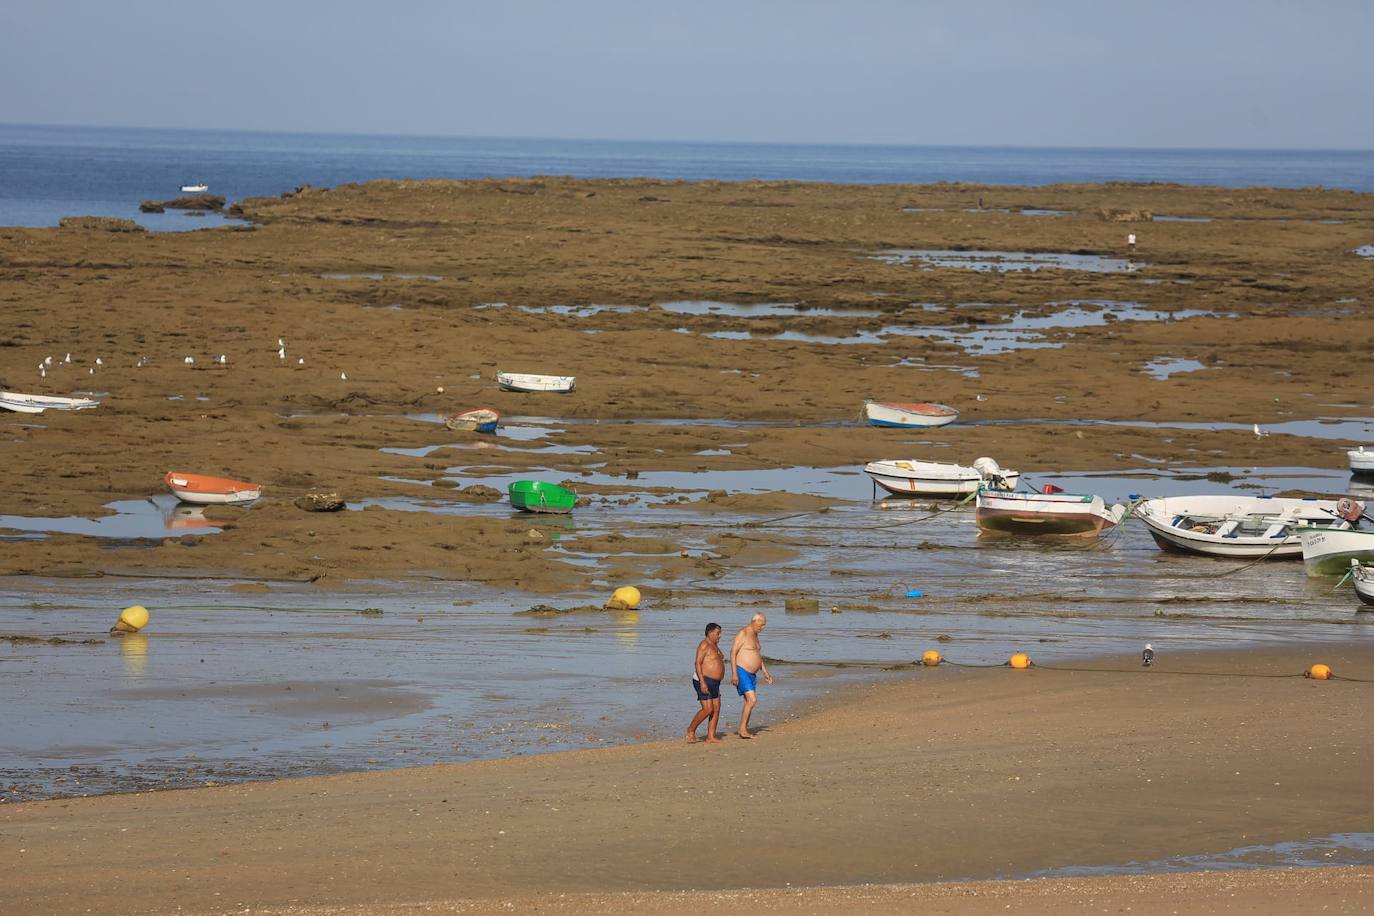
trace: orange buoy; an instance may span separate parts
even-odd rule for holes
[[[937,666],[944,660],[940,652],[936,650],[927,650],[923,655],[921,661],[922,665],[932,667]]]
[[[1025,653],[1018,652],[1012,655],[1008,662],[1009,666],[1016,669],[1027,669],[1033,665],[1031,658]]]
[[[1312,665],[1304,675],[1310,679],[1323,680],[1329,680],[1333,675],[1332,669],[1327,665],[1321,663]]]

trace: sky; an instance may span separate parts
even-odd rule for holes
[[[868,144],[1234,148],[1374,149],[1374,3],[1369,0],[1159,0],[1152,2],[818,0],[564,0],[325,2],[314,0],[117,0],[9,0],[0,10],[0,123],[478,136]]]

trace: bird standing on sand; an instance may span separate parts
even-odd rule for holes
[[[68,352],[65,357],[64,362],[70,364],[72,361],[70,352]]]
[[[296,363],[300,366],[304,366],[304,359],[302,358],[298,358],[298,363]]]
[[[1155,654],[1151,644],[1147,643],[1142,653],[1142,667],[1151,667],[1154,660]]]
[[[278,349],[278,355],[281,360],[285,360],[286,356],[284,345]]]
[[[345,372],[341,372],[340,378],[345,381],[347,380],[347,376]]]
[[[218,357],[218,363],[222,365],[227,365],[227,356],[223,354]]]
[[[1268,431],[1262,430],[1258,424],[1254,424],[1253,429],[1254,435],[1258,438],[1267,436],[1271,434]]]
[[[194,358],[191,356],[186,356],[184,359],[184,363],[187,365],[191,365],[194,364]]]
[[[96,358],[95,362],[96,366],[103,366],[103,360],[100,358]]]

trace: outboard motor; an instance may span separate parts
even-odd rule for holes
[[[1364,505],[1358,501],[1348,497],[1344,497],[1337,501],[1336,516],[1355,527],[1364,516]]]
[[[1010,490],[998,462],[990,457],[979,457],[973,462],[972,466],[980,475],[986,487],[990,489]]]

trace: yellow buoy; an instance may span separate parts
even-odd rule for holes
[[[115,633],[136,633],[149,622],[149,612],[144,606],[136,605],[123,609],[118,620],[110,632]]]
[[[941,653],[936,650],[928,650],[923,653],[921,661],[924,666],[929,666],[933,667],[939,665],[943,659]]]
[[[1324,680],[1330,679],[1333,675],[1331,668],[1327,665],[1323,664],[1315,664],[1306,671],[1306,676],[1311,679]]]
[[[640,590],[632,586],[625,586],[616,589],[606,605],[607,608],[618,610],[633,610],[638,608],[641,598]]]
[[[1025,653],[1015,653],[1010,658],[1008,662],[1011,668],[1020,669],[1026,669],[1032,666],[1033,663],[1030,657]]]

